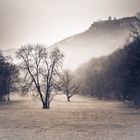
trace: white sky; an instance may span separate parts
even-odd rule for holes
[[[49,45],[54,43],[64,38],[69,36],[83,31],[87,29],[93,21],[101,19],[106,19],[110,16],[115,17],[119,17],[130,16],[135,15],[136,12],[140,11],[140,0],[0,0],[0,49],[4,49],[15,48],[19,47],[24,44],[29,43],[41,43]]]

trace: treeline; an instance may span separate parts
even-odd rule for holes
[[[126,98],[133,101],[135,105],[140,105],[140,38],[138,37],[136,38],[135,38],[133,42],[127,44],[122,48],[117,50],[109,56],[105,56],[100,58],[92,58],[88,63],[84,64],[78,68],[76,73],[77,77],[81,84],[80,85],[80,94],[84,93],[98,98],[99,99],[103,99],[107,100],[111,99],[116,100],[122,100]]]

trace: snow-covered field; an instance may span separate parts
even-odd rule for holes
[[[52,102],[50,110],[45,110],[41,109],[41,106],[39,102],[26,97],[23,98],[19,97],[12,97],[12,102],[7,104],[8,103],[0,103],[0,140],[140,140],[140,110],[136,110],[128,107],[122,103],[118,102],[100,101],[91,98],[79,96],[72,97],[72,102],[67,103],[64,97],[58,97]]]

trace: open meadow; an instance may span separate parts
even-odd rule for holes
[[[30,98],[26,97],[12,97],[12,101],[9,103],[0,103],[0,140],[140,140],[140,111],[129,107],[123,103],[114,101],[99,101],[95,99],[76,95],[73,97],[71,102],[66,102],[66,98],[62,96],[55,98],[51,104],[50,110],[41,109],[41,105],[38,101],[34,101]]]

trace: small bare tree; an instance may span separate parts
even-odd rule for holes
[[[61,89],[63,93],[67,96],[67,101],[70,102],[70,98],[76,94],[78,93],[79,85],[76,81],[74,77],[70,71],[69,70],[65,70],[61,76]]]
[[[50,107],[50,102],[51,102],[53,97],[55,94],[57,89],[59,89],[58,83],[57,83],[59,79],[59,72],[62,66],[63,58],[64,56],[58,48],[48,49],[46,49],[46,47],[42,45],[33,45],[29,44],[23,46],[18,50],[16,54],[18,59],[19,59],[20,63],[19,65],[25,73],[24,77],[25,81],[24,83],[26,83],[23,89],[21,90],[24,92],[28,92],[30,88],[34,86],[34,89],[36,89],[36,96],[40,95],[38,96],[40,97],[43,107],[43,109],[49,109]]]

